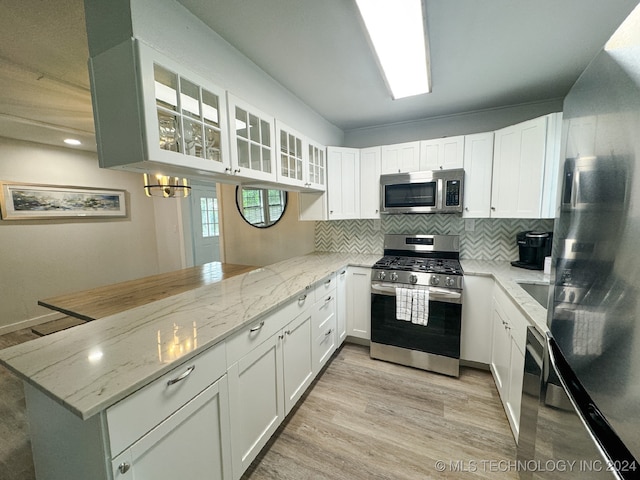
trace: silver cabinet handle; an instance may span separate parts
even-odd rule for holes
[[[286,335],[291,335],[291,331],[289,330],[288,330],[284,332]]]
[[[344,270],[339,274],[341,275],[345,275],[346,274],[346,270]]]
[[[325,337],[330,335],[332,333],[332,329],[331,329],[325,333]]]
[[[249,330],[250,332],[254,332],[258,331],[263,327],[265,322],[263,321],[261,321],[258,325],[254,327]]]
[[[326,304],[327,303],[331,301],[332,300],[332,296],[330,296],[326,298],[324,303]]]
[[[167,382],[167,386],[170,386],[175,384],[183,380],[189,376],[195,369],[195,365],[191,365],[187,370],[177,377],[173,379],[168,380]]]
[[[118,467],[118,471],[122,474],[124,474],[129,471],[129,470],[131,466],[128,462],[122,462]]]
[[[240,173],[241,169],[240,171],[240,168],[238,168],[234,170],[234,174]]]
[[[326,281],[325,284],[327,286],[331,284],[331,279],[330,279]]]
[[[298,302],[304,302],[306,300],[307,296],[308,295],[304,294],[299,297],[298,298]]]
[[[492,206],[491,209],[493,211],[497,210],[496,209],[496,208]]]

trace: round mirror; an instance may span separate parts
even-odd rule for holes
[[[238,186],[236,189],[236,202],[238,210],[245,221],[251,225],[258,228],[266,228],[271,226],[278,222],[284,213],[287,202],[287,192],[280,190]]]

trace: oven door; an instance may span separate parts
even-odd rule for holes
[[[416,324],[396,318],[396,289],[398,285],[373,282],[371,286],[371,342],[398,347],[456,359],[460,359],[461,310],[462,304],[460,291],[429,287],[429,311],[428,322],[426,326]]]

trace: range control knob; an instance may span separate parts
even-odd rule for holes
[[[378,279],[383,280],[384,280],[386,276],[386,272],[382,271],[381,270],[378,274]]]
[[[418,279],[417,275],[413,274],[411,274],[409,278],[410,283],[415,284],[417,283]]]
[[[455,283],[455,281],[454,279],[450,277],[446,277],[445,280],[445,286],[449,287],[453,287]]]
[[[392,272],[391,275],[391,279],[392,281],[396,281],[398,278],[398,274],[394,272]]]
[[[440,277],[435,275],[431,277],[430,281],[431,285],[439,285],[440,281]]]

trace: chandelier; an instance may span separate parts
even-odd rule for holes
[[[187,197],[191,188],[186,178],[172,177],[159,174],[154,175],[145,173],[144,176],[144,187],[146,195],[149,197],[155,196],[167,198],[182,197]]]

